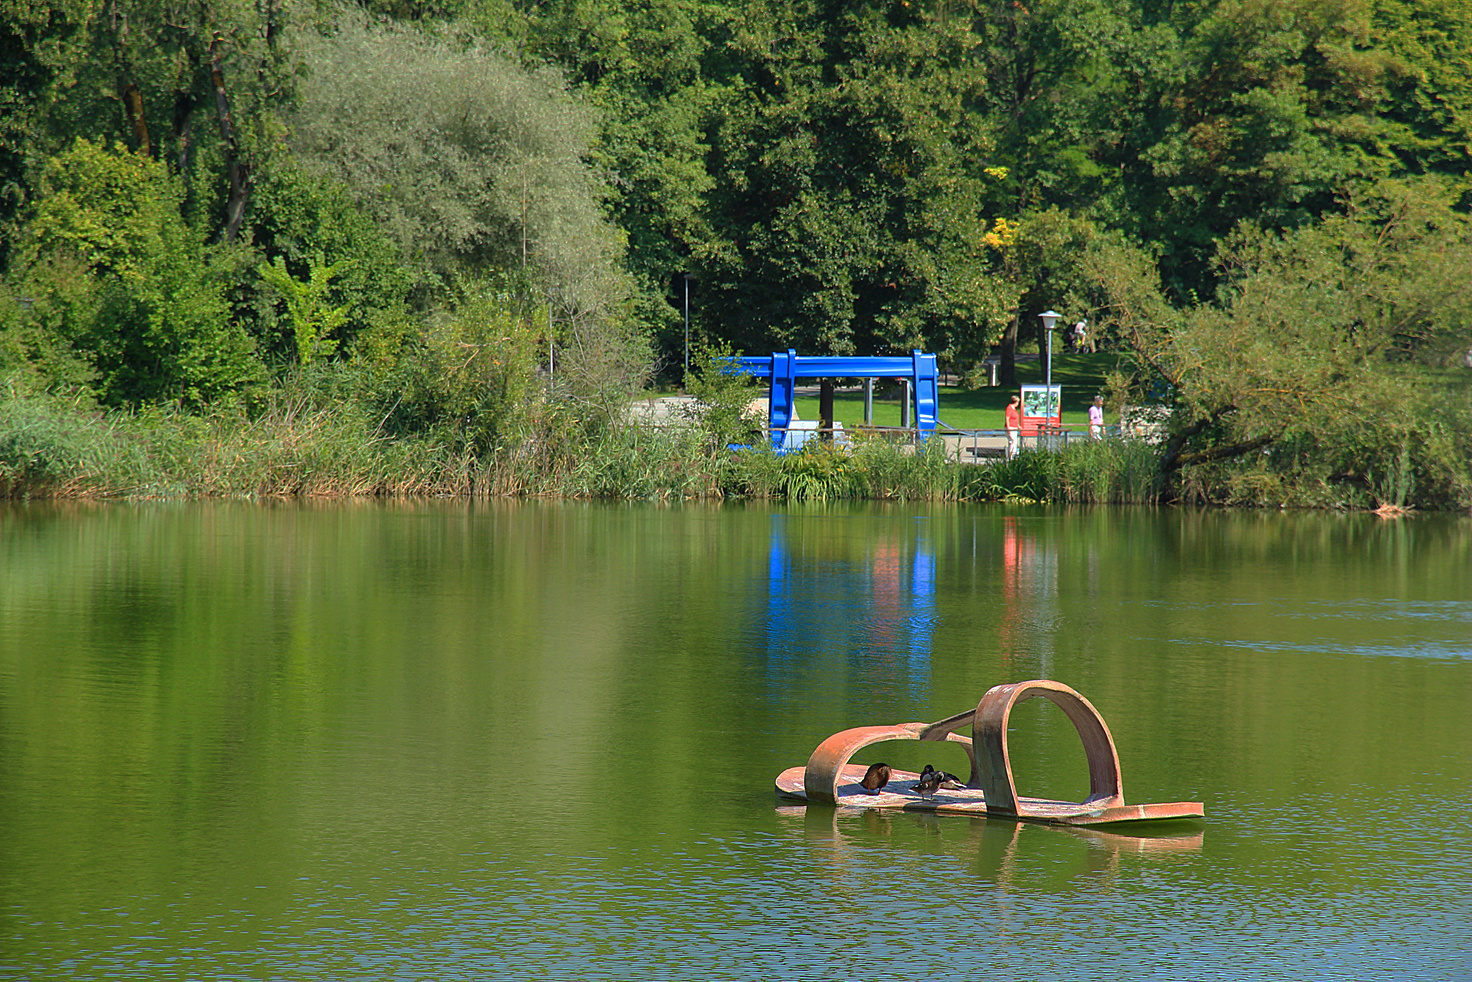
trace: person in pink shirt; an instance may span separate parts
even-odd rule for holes
[[[1104,434],[1103,396],[1096,396],[1088,411],[1090,440],[1101,440]]]

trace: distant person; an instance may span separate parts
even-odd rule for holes
[[[1004,411],[1004,425],[1006,430],[1007,448],[1006,454],[1008,459],[1016,457],[1019,451],[1021,428],[1020,395],[1012,394]]]
[[[1103,405],[1104,401],[1102,396],[1096,396],[1088,411],[1090,440],[1102,440],[1104,433],[1104,418]]]
[[[1080,320],[1073,327],[1072,332],[1073,350],[1077,353],[1083,353],[1086,349],[1088,335],[1086,321]]]

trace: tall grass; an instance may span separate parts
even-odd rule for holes
[[[146,410],[136,418],[137,429],[157,467],[188,495],[213,497],[402,495],[467,492],[471,485],[471,470],[464,459],[424,441],[391,439],[376,431],[373,420],[350,404],[333,407],[314,405],[304,398],[278,393],[258,412],[249,416],[227,408],[202,417],[171,411]]]
[[[245,497],[409,495],[528,496],[638,500],[682,499],[960,501],[1020,499],[1056,503],[1141,504],[1156,502],[1168,491],[1154,447],[1123,439],[1070,444],[1058,451],[1027,450],[1013,459],[987,464],[959,463],[938,439],[915,445],[874,434],[854,433],[851,446],[814,441],[798,452],[778,455],[759,441],[753,448],[730,450],[721,434],[696,420],[661,428],[545,405],[531,420],[525,438],[477,450],[440,427],[428,433],[387,433],[377,404],[345,397],[306,378],[273,388],[253,407],[224,403],[199,414],[165,406],[114,412],[46,395],[0,394],[0,497]],[[1465,507],[1472,495],[1466,464],[1430,469],[1422,445],[1436,441],[1448,460],[1466,459],[1462,430],[1416,432],[1363,463],[1337,463],[1336,480],[1326,479],[1322,450],[1286,443],[1252,459],[1194,469],[1169,491],[1186,499],[1253,506],[1374,507],[1378,504]]]
[[[430,437],[388,436],[372,413],[351,399],[326,400],[311,384],[276,388],[251,413],[237,405],[221,405],[202,415],[164,407],[109,414],[38,397],[13,397],[0,402],[0,495],[9,496],[245,497],[404,495],[546,496],[637,500],[734,498],[795,501],[867,500],[928,501],[1024,497],[1032,500],[1144,502],[1160,487],[1154,457],[1143,445],[1114,442],[1069,448],[1060,454],[1028,451],[1014,460],[989,466],[957,463],[937,439],[917,446],[878,437],[857,437],[849,447],[816,440],[798,452],[780,455],[760,445],[734,452],[697,426],[593,425],[563,413],[544,413],[530,438],[479,457]]]
[[[1157,501],[1164,486],[1157,451],[1147,443],[1135,440],[1104,440],[1068,444],[1059,450],[1026,449],[1012,459],[979,468],[966,481],[966,497],[976,499],[1020,499],[1039,502],[1114,504],[1142,504]]]
[[[857,496],[873,500],[926,501],[955,500],[961,496],[962,474],[975,465],[963,465],[949,457],[942,441],[938,439],[929,440],[917,446],[879,438],[872,438],[856,443],[853,455],[858,469]]]
[[[124,419],[102,413],[81,404],[43,395],[12,395],[0,401],[0,497],[105,497],[158,492],[161,475],[129,432]]]
[[[348,405],[329,408],[277,394],[258,412],[248,417],[239,407],[218,407],[202,416],[175,408],[150,407],[136,412],[103,412],[43,396],[15,396],[0,401],[0,497],[200,497],[401,495],[468,492],[473,488],[474,466],[425,441],[388,439],[374,430],[373,421]]]

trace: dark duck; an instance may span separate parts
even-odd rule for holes
[[[939,788],[945,790],[963,790],[967,784],[955,775],[951,773],[943,771],[939,771],[940,779]]]
[[[861,786],[870,794],[878,794],[880,789],[886,786],[891,776],[891,768],[886,763],[874,763],[869,766],[861,782]]]
[[[918,794],[921,798],[929,800],[940,787],[944,776],[944,772],[934,770],[930,764],[926,764],[920,775],[919,779],[913,787],[914,792]]]

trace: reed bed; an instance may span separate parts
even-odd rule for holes
[[[1070,444],[1054,452],[1029,448],[1011,461],[960,463],[935,439],[918,445],[879,434],[854,433],[846,446],[817,440],[785,456],[769,450],[761,437],[739,450],[729,449],[730,434],[694,418],[659,428],[622,420],[584,420],[565,413],[545,412],[517,440],[479,448],[446,429],[435,432],[386,432],[380,406],[282,386],[253,407],[221,406],[201,414],[165,407],[110,411],[46,395],[0,396],[0,498],[318,497],[411,496],[544,497],[621,500],[924,501],[1024,501],[1075,504],[1150,504],[1174,496],[1262,507],[1373,507],[1379,503],[1412,508],[1415,494],[1433,486],[1447,500],[1464,500],[1469,492],[1442,476],[1411,470],[1404,455],[1392,456],[1357,485],[1316,483],[1286,469],[1290,450],[1243,465],[1198,470],[1171,489],[1164,480],[1156,448],[1140,441],[1114,440]]]
[[[998,462],[969,475],[966,497],[1083,504],[1143,504],[1157,502],[1165,488],[1157,450],[1143,441],[1110,439],[1069,444],[1056,451],[1029,449],[1009,460]]]
[[[988,465],[962,464],[947,455],[940,440],[916,445],[861,435],[846,447],[815,440],[800,451],[779,455],[761,444],[735,451],[696,425],[659,428],[625,425],[588,429],[551,418],[521,443],[478,454],[426,436],[385,434],[373,414],[348,401],[330,406],[280,391],[250,414],[235,406],[200,415],[155,406],[135,412],[104,412],[44,397],[13,397],[0,402],[0,497],[336,497],[429,495],[547,497],[630,500],[937,501],[1024,498],[1037,501],[1140,502],[1152,500],[1160,487],[1153,454],[1142,446],[1114,442],[1051,453],[1029,451],[1014,460]]]

